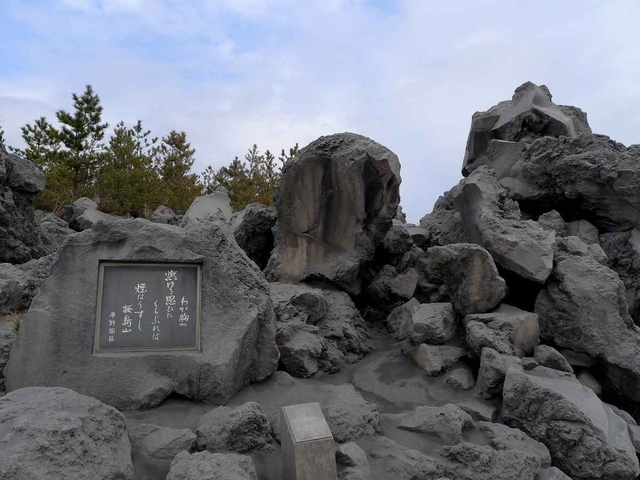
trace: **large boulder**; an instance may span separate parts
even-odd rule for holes
[[[234,232],[234,236],[239,246],[244,250],[248,257],[256,263],[261,270],[265,268],[274,246],[274,238],[272,230],[275,225],[277,217],[275,208],[257,203],[251,203],[241,211],[234,215],[232,222],[232,228]]]
[[[217,220],[227,224],[231,222],[233,214],[229,197],[226,189],[218,189],[210,194],[196,197],[184,215],[182,221],[183,225],[189,222],[194,222],[206,220]]]
[[[180,221],[178,215],[171,209],[163,205],[160,205],[155,209],[150,218],[150,222],[158,223],[174,225],[178,225]]]
[[[224,403],[244,385],[263,380],[276,369],[279,356],[275,342],[275,319],[266,281],[257,267],[240,250],[228,229],[216,222],[194,222],[185,229],[136,219],[99,224],[70,238],[62,247],[50,275],[42,284],[27,314],[23,317],[19,337],[13,348],[5,373],[8,390],[35,385],[54,385],[65,386],[121,409],[131,409],[156,406],[173,392],[198,401]],[[95,300],[97,296],[99,262],[107,260],[146,262],[186,262],[202,264],[200,352],[173,352],[149,350],[143,353],[93,354],[95,331]]]
[[[553,103],[551,93],[545,85],[538,86],[529,81],[517,88],[511,100],[502,102],[485,112],[476,112],[473,117],[464,157],[462,172],[467,175],[480,165],[490,165],[498,172],[504,174],[509,172],[518,158],[518,154],[524,143],[546,136],[555,137],[574,137],[583,133],[591,133],[586,114],[576,107],[566,106],[559,106]]]
[[[46,254],[41,239],[41,231],[34,217],[34,201],[37,194],[45,189],[45,177],[32,162],[14,154],[8,153],[0,146],[0,262],[15,263],[22,263]]]
[[[493,259],[485,249],[477,245],[471,244],[452,244],[450,245],[432,247],[428,249],[426,263],[430,281],[443,285],[456,311],[462,315],[487,312],[498,306],[506,294],[506,283],[499,275]]]
[[[235,454],[211,453],[206,451],[190,454],[186,451],[182,451],[172,461],[170,470],[165,480],[258,480],[253,460],[248,456]]]
[[[640,468],[625,422],[608,407],[602,403],[594,393],[573,379],[566,378],[543,378],[510,368],[505,378],[503,394],[503,418],[508,425],[518,427],[535,439],[545,444],[549,449],[554,463],[574,479],[599,479],[616,480],[635,479],[640,473]]]
[[[0,478],[15,480],[112,480],[116,479],[133,480],[134,474],[131,458],[131,445],[127,435],[125,419],[121,413],[95,399],[81,395],[69,389],[33,387],[17,390],[0,399]]]
[[[541,284],[545,282],[553,267],[553,246],[555,239],[555,231],[544,230],[537,221],[523,220],[518,204],[508,198],[505,190],[499,183],[494,171],[490,167],[484,166],[477,169],[465,179],[461,180],[454,202],[460,214],[470,241],[486,248],[498,265],[524,279]]]
[[[572,257],[560,263],[550,278],[546,289],[540,292],[535,305],[535,312],[538,314],[542,338],[550,341],[557,346],[585,353],[596,359],[605,373],[603,377],[604,385],[612,394],[636,402],[640,402],[640,334],[628,312],[625,288],[617,274],[608,268],[587,257]]]
[[[307,279],[321,279],[333,283],[351,294],[359,294],[362,287],[359,275],[362,264],[372,259],[377,247],[382,245],[385,234],[391,226],[399,202],[400,164],[396,155],[388,149],[368,138],[349,132],[319,138],[301,150],[299,154],[284,166],[275,204],[278,216],[276,227],[276,246],[266,270],[268,278],[273,281],[292,283]]]
[[[85,230],[93,228],[97,223],[102,222],[109,223],[117,220],[119,218],[92,208],[87,208],[79,215],[74,217],[69,223],[69,227],[74,230],[79,232]]]

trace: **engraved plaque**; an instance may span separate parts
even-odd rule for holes
[[[94,352],[113,352],[163,350],[200,350],[200,317],[201,265],[188,263],[163,263],[101,262],[99,270],[98,295],[96,313],[96,329]]]

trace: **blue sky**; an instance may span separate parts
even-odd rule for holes
[[[586,111],[593,130],[629,145],[640,141],[640,28],[640,1],[545,1],[315,0],[0,0],[0,121],[10,144],[20,145],[20,126],[43,115],[53,119],[55,110],[70,108],[70,95],[90,83],[102,98],[106,121],[134,123],[138,119],[157,136],[174,129],[186,131],[197,152],[196,170],[224,165],[254,143],[277,152],[298,142],[302,147],[319,136],[344,131],[364,134],[392,149],[402,161],[402,206],[414,223],[431,210],[436,198],[460,180],[460,168],[472,113],[509,98],[517,86],[529,80],[549,87],[556,103],[576,105]]]

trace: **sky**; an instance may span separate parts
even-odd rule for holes
[[[195,171],[223,166],[255,144],[276,153],[297,143],[302,147],[320,136],[349,130],[367,136],[396,152],[402,165],[401,203],[410,223],[430,212],[437,197],[460,181],[460,170],[472,114],[511,97],[515,88],[527,81],[549,86],[556,104],[575,105],[586,111],[592,129],[627,145],[640,142],[640,28],[640,2],[636,0],[439,1],[423,0],[0,0],[0,122],[9,145],[21,146],[20,127],[43,115],[52,121],[58,109],[71,109],[71,94],[91,84],[101,98],[106,122],[134,124],[138,119],[158,137],[174,129],[185,132],[196,151]]]

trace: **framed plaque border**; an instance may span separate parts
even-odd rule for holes
[[[133,353],[138,352],[151,353],[174,352],[201,352],[201,330],[202,276],[202,263],[193,262],[131,261],[99,260],[96,306],[95,328],[92,354],[111,355],[121,353]],[[197,281],[196,304],[196,347],[169,347],[165,348],[147,347],[129,347],[114,349],[100,349],[99,347],[102,310],[102,306],[104,282],[104,273],[105,267],[123,267],[150,266],[157,267],[161,266],[170,267],[191,267],[196,268]]]

